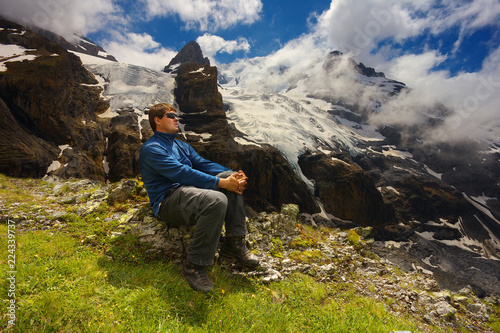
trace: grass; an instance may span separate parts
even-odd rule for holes
[[[17,251],[18,255],[16,283],[18,321],[12,332],[264,332],[297,332],[305,330],[309,332],[388,332],[392,330],[406,330],[417,331],[418,327],[408,319],[398,318],[384,310],[384,305],[373,300],[356,296],[355,291],[346,284],[331,285],[317,282],[309,276],[297,274],[283,281],[266,285],[257,281],[229,274],[226,270],[216,265],[209,271],[217,290],[208,296],[191,290],[180,274],[179,266],[160,260],[153,260],[142,263],[121,262],[109,258],[100,250],[81,243],[77,237],[62,231],[47,230],[22,233],[17,235]],[[0,234],[5,235],[7,229],[5,225],[0,225]],[[6,238],[2,236],[0,247],[6,249]],[[6,327],[6,318],[2,317],[0,327]],[[2,270],[2,282],[7,278]]]
[[[104,203],[90,215],[80,216],[75,212],[80,204],[71,205],[59,204],[52,198],[44,199],[42,186],[50,190],[51,186],[40,181],[9,180],[0,175],[1,208],[14,206],[32,218],[47,208],[55,209],[64,206],[67,213],[58,217],[61,226],[43,230],[35,226],[16,230],[16,325],[7,329],[7,306],[9,299],[7,282],[8,225],[0,222],[0,290],[2,302],[0,310],[0,331],[11,332],[195,332],[384,332],[399,331],[424,332],[447,332],[444,328],[424,326],[421,320],[404,311],[395,311],[390,298],[377,299],[360,295],[353,281],[319,282],[309,275],[296,273],[279,282],[265,283],[255,278],[238,276],[217,263],[208,270],[215,287],[214,292],[207,295],[193,291],[181,275],[179,266],[168,259],[148,256],[143,245],[131,234],[109,237],[118,226],[118,221],[108,218],[125,209],[123,205]],[[293,244],[302,261],[315,261],[319,251],[313,247],[326,231],[304,228]],[[283,244],[278,236],[272,239],[276,257],[283,254]],[[492,322],[492,328],[498,327],[498,313]],[[36,213],[29,211],[35,206]]]

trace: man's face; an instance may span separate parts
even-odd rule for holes
[[[176,111],[168,110],[167,110],[161,118],[159,117],[156,118],[156,127],[157,131],[170,134],[174,134],[178,133],[179,129],[178,124],[179,121],[176,114]]]

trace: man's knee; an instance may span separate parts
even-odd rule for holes
[[[228,200],[225,194],[221,192],[217,191],[208,191],[206,194],[206,198],[207,202],[206,205],[211,209],[220,210],[224,212],[227,208],[228,202]]]

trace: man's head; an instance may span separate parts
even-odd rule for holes
[[[177,110],[171,105],[167,103],[161,103],[155,105],[150,108],[148,112],[149,122],[153,131],[158,131],[167,133],[174,134],[178,132],[178,120],[177,116],[173,117],[172,113],[176,114]]]

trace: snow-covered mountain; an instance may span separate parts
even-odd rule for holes
[[[286,69],[281,68],[281,74],[271,73],[269,77],[281,76],[281,82],[277,78],[261,77],[258,81],[247,84],[245,79],[256,80],[243,74],[238,76],[222,72],[223,83],[220,90],[227,106],[227,117],[244,136],[240,139],[249,142],[270,144],[278,148],[295,167],[299,173],[298,157],[306,151],[336,152],[345,150],[352,156],[358,156],[370,148],[361,148],[360,143],[381,141],[385,138],[372,125],[359,123],[363,115],[359,110],[366,113],[365,109],[376,111],[382,103],[404,87],[402,83],[387,79],[381,75],[369,77],[358,72],[352,60],[337,53],[329,56],[327,60],[319,59],[300,74],[286,75]],[[408,152],[387,147],[388,153],[400,156],[411,156]],[[247,71],[255,73],[252,69],[257,64],[249,64]],[[241,72],[239,70],[229,67],[227,71]],[[272,86],[271,81],[280,83]]]

